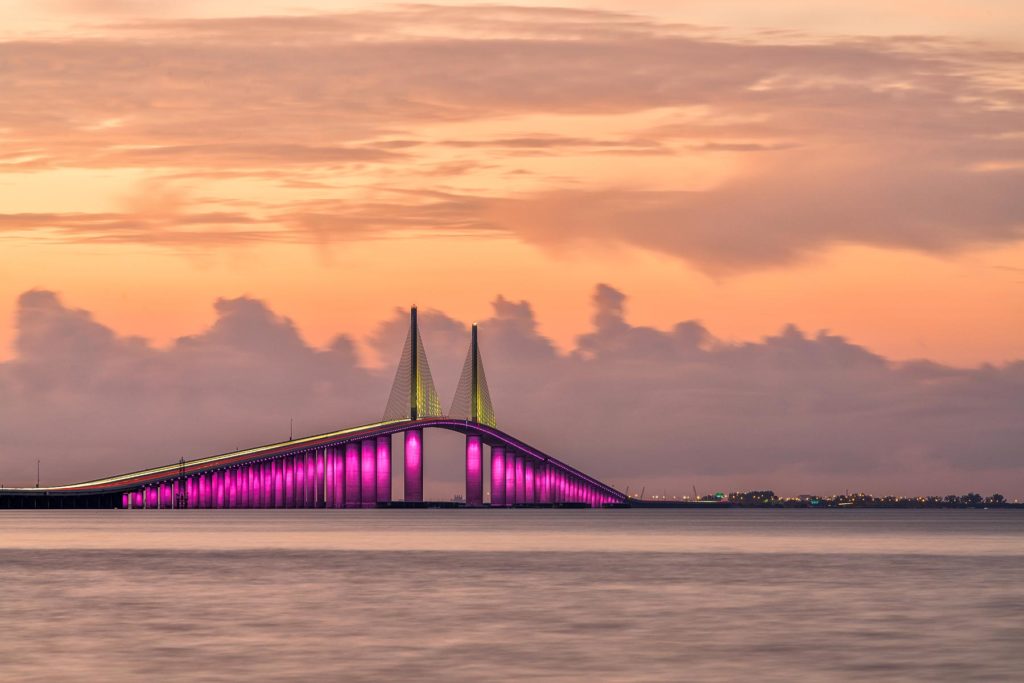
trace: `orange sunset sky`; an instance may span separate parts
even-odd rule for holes
[[[811,338],[823,329],[897,367],[921,359],[952,372],[1021,372],[1024,318],[1024,4],[1010,0],[858,1],[760,0],[508,2],[494,5],[303,1],[0,0],[0,359],[12,373],[30,352],[31,304],[84,315],[119,340],[135,337],[155,354],[208,329],[224,314],[213,302],[245,297],[290,320],[305,345],[324,351],[338,334],[348,335],[362,367],[390,366],[394,356],[373,341],[396,308],[415,303],[463,323],[501,316],[493,301],[528,302],[533,333],[566,358],[586,349],[581,339],[622,308],[622,324],[669,333],[681,321],[698,321],[720,348],[757,344],[792,323]],[[993,463],[980,483],[1020,482],[1019,458]],[[928,447],[904,446],[910,454],[904,489],[928,466]],[[786,471],[806,485],[840,486],[837,477]],[[54,301],[18,299],[30,289],[55,292]],[[120,459],[68,471],[101,475]],[[45,413],[53,396],[34,404],[27,394],[19,400]],[[61,445],[40,441],[29,446],[53,454]],[[953,485],[955,472],[936,477],[934,487]]]

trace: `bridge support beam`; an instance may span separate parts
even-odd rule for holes
[[[409,502],[423,502],[423,430],[418,428],[405,431],[404,436],[404,501]]]
[[[345,443],[345,508],[352,508],[359,507],[361,503],[360,480],[361,482],[360,457],[360,448],[357,442]]]
[[[505,505],[505,451],[504,447],[498,446],[491,446],[491,499],[490,501],[492,506],[501,506]]]
[[[476,435],[466,435],[466,447],[465,474],[466,488],[465,499],[468,506],[478,507],[483,505],[483,445],[480,437]]]
[[[525,467],[524,456],[518,453],[515,458],[515,487],[516,495],[515,504],[522,504],[527,503],[525,495],[526,491],[525,486]]]
[[[361,503],[362,507],[374,507],[376,500],[376,440],[372,438],[361,440]]]
[[[334,464],[334,487],[332,508],[343,508],[345,503],[345,469],[344,450],[341,446],[332,448]]]
[[[508,450],[505,456],[505,505],[511,506],[516,504],[516,487],[515,464],[516,457],[514,451]]]
[[[391,451],[391,435],[377,436],[376,443],[376,502],[391,502],[392,498]]]
[[[531,458],[527,458],[524,462],[524,479],[525,503],[532,504],[536,503],[535,470],[534,465],[535,461]]]

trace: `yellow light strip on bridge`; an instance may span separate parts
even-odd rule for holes
[[[258,453],[272,449],[303,444],[327,438],[339,437],[356,432],[410,421],[406,418],[362,425],[328,433],[299,438],[284,442],[256,447],[160,467],[73,484],[38,488],[31,487],[5,488],[4,491],[21,491],[68,490],[110,484],[135,478],[165,473],[174,473],[182,468],[215,463],[220,461]]]

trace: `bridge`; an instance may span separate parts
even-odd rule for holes
[[[489,453],[490,507],[505,506],[597,507],[627,503],[626,495],[558,459],[498,429],[480,352],[477,325],[472,326],[470,345],[450,410],[443,415],[419,330],[416,308],[410,310],[410,325],[382,421],[341,430],[75,484],[47,487],[0,489],[0,508],[118,508],[143,509],[278,508],[351,508],[428,506],[423,497],[424,430],[442,429],[465,434],[465,506],[484,507],[484,458]],[[392,440],[399,434],[404,446],[404,499],[392,501]]]

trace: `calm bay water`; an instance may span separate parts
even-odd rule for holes
[[[996,510],[684,510],[14,511],[0,512],[0,680],[30,681],[77,680],[222,681],[538,680],[543,681],[934,680],[1024,680],[1024,512]]]

